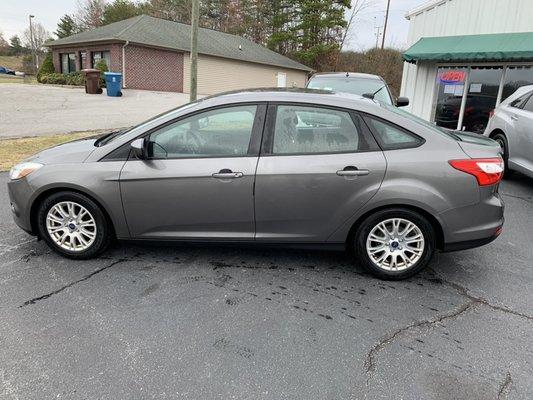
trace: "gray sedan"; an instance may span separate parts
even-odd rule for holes
[[[392,106],[358,96],[311,90],[249,90],[206,98],[163,114],[127,131],[72,142],[43,151],[13,168],[8,186],[14,220],[21,228],[44,239],[52,249],[70,258],[89,258],[100,254],[112,239],[163,240],[319,247],[353,251],[361,264],[371,273],[384,279],[401,279],[416,273],[426,266],[436,250],[451,251],[483,245],[498,237],[503,225],[503,204],[497,190],[504,168],[498,144],[485,137],[444,131]]]

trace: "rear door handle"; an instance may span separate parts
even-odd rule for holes
[[[212,177],[218,179],[233,179],[240,178],[244,176],[242,172],[234,172],[229,169],[221,169],[218,173],[214,173],[213,172]]]
[[[343,170],[339,170],[335,173],[339,176],[364,176],[369,175],[370,171],[366,169],[358,169],[357,167],[351,166],[347,166]]]

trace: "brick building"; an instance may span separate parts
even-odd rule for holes
[[[123,73],[123,87],[128,88],[182,92],[189,92],[190,54],[190,25],[142,15],[54,41],[47,44],[52,52],[56,72],[67,73],[93,67],[101,58],[105,59],[110,71]],[[200,28],[198,40],[198,94],[212,94],[229,90],[258,87],[279,87],[304,86],[311,69],[288,58],[244,38],[213,30]]]

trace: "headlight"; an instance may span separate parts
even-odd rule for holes
[[[20,179],[28,175],[34,171],[37,170],[43,166],[43,164],[32,162],[24,162],[14,166],[10,171],[10,178],[11,180],[15,180]]]

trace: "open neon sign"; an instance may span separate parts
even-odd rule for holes
[[[447,84],[454,84],[463,83],[465,80],[466,76],[466,72],[465,71],[453,70],[449,70],[451,71],[446,71],[441,74],[440,79],[441,82]]]

